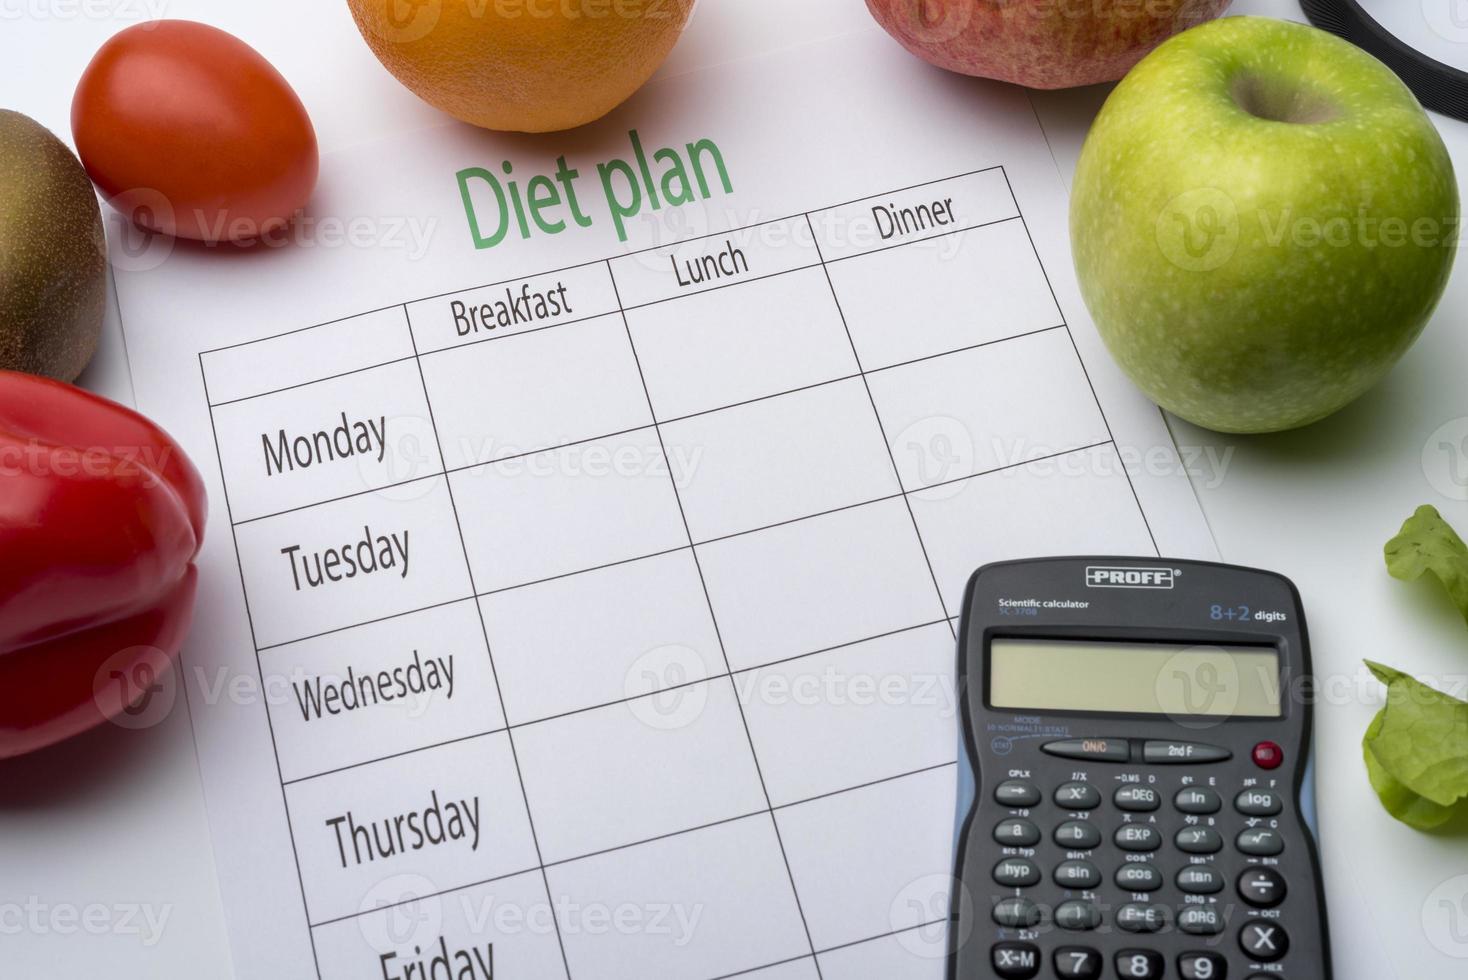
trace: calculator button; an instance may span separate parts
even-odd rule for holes
[[[1232,758],[1232,752],[1225,748],[1202,743],[1163,741],[1147,741],[1144,746],[1144,761],[1151,764],[1180,764],[1221,762]]]
[[[1074,931],[1088,931],[1096,929],[1101,924],[1101,914],[1098,908],[1090,902],[1076,901],[1067,901],[1062,903],[1055,909],[1054,918],[1055,924],[1063,929]]]
[[[1003,980],[1032,980],[1040,971],[1040,951],[1034,944],[1013,942],[996,943],[991,952],[991,962],[995,975]]]
[[[1126,762],[1130,760],[1130,744],[1124,739],[1094,738],[1056,741],[1047,743],[1041,746],[1042,751],[1051,755],[1064,758],[1089,761]]]
[[[1252,759],[1259,768],[1267,770],[1273,770],[1279,767],[1283,762],[1284,754],[1282,748],[1277,744],[1271,741],[1264,741],[1255,745],[1251,752]]]
[[[1236,846],[1242,853],[1253,856],[1275,856],[1283,852],[1284,846],[1281,836],[1275,831],[1267,829],[1254,829],[1241,832],[1236,841]]]
[[[1040,789],[1032,784],[1018,780],[1010,780],[999,784],[995,790],[995,800],[1002,806],[1014,808],[1022,808],[1031,807],[1039,803],[1041,799]]]
[[[1101,796],[1100,791],[1090,784],[1082,782],[1072,782],[1061,785],[1056,791],[1054,800],[1057,805],[1069,810],[1091,810],[1101,805]]]
[[[1164,960],[1161,954],[1148,950],[1125,949],[1117,953],[1115,959],[1116,973],[1121,980],[1160,980],[1164,975]]]
[[[1241,874],[1237,884],[1238,893],[1245,902],[1256,908],[1274,908],[1282,902],[1287,892],[1287,887],[1283,876],[1273,869],[1260,867],[1247,870]]]
[[[1037,884],[1041,879],[1041,872],[1034,862],[1020,858],[1002,860],[993,868],[993,879],[997,884],[1007,887],[1027,887]]]
[[[1244,952],[1256,961],[1268,963],[1281,959],[1289,950],[1289,940],[1287,934],[1279,924],[1262,922],[1251,922],[1241,930],[1239,938],[1240,945]]]
[[[1099,886],[1102,879],[1101,873],[1095,865],[1085,861],[1065,861],[1057,866],[1054,873],[1055,883],[1065,888],[1075,890],[1089,890]]]
[[[1283,809],[1282,799],[1277,793],[1267,790],[1246,789],[1235,798],[1235,808],[1238,812],[1247,816],[1265,817],[1278,815]]]
[[[1012,928],[1029,928],[1039,925],[1042,917],[1039,907],[1031,900],[1019,898],[1007,898],[996,903],[993,910],[993,920],[1001,926]]]
[[[1114,839],[1117,846],[1126,851],[1139,853],[1156,851],[1161,845],[1161,835],[1157,828],[1148,824],[1124,824],[1115,832]]]
[[[1198,827],[1188,827],[1178,831],[1175,840],[1176,846],[1185,853],[1194,854],[1212,854],[1217,853],[1223,849],[1224,844],[1222,836],[1216,831],[1210,828]]]
[[[1068,821],[1058,826],[1054,833],[1054,839],[1057,844],[1069,850],[1090,850],[1099,846],[1102,839],[1101,830],[1088,821]]]
[[[1096,950],[1088,947],[1074,946],[1058,947],[1054,955],[1054,964],[1056,976],[1062,980],[1100,980],[1102,973],[1102,955]]]
[[[1116,913],[1116,925],[1124,931],[1134,933],[1151,933],[1159,931],[1166,926],[1167,912],[1165,906],[1134,903],[1122,906]]]
[[[1174,805],[1176,809],[1183,813],[1191,815],[1210,815],[1219,812],[1222,806],[1222,802],[1218,794],[1210,790],[1195,788],[1184,788],[1177,793],[1174,799]]]
[[[1225,881],[1222,873],[1210,865],[1191,865],[1180,869],[1176,879],[1177,887],[1185,893],[1198,895],[1215,894],[1222,891],[1225,886]]]
[[[1227,980],[1227,962],[1222,956],[1214,953],[1186,953],[1179,957],[1179,972],[1182,980]]]
[[[1149,863],[1128,863],[1119,868],[1115,876],[1115,885],[1124,890],[1134,892],[1149,892],[1161,889],[1163,882],[1163,874],[1156,866]]]
[[[1221,933],[1225,925],[1221,911],[1218,906],[1195,906],[1186,907],[1178,916],[1178,926],[1181,931],[1190,935],[1211,936]]]
[[[1041,837],[1038,827],[1030,821],[1021,819],[1013,819],[1000,822],[995,828],[993,834],[994,840],[1001,845],[1021,847],[1029,847],[1038,843]]]
[[[1123,787],[1117,790],[1114,796],[1114,804],[1120,809],[1131,812],[1149,812],[1157,810],[1160,805],[1159,795],[1154,787],[1133,785]]]

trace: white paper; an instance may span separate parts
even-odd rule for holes
[[[954,628],[967,575],[985,561],[1059,553],[1212,556],[1212,544],[1160,414],[1118,375],[1087,318],[1070,269],[1063,188],[1027,99],[1019,90],[936,72],[873,35],[668,80],[584,132],[511,138],[454,126],[327,158],[307,230],[288,248],[129,248],[117,279],[140,408],[175,433],[204,472],[213,499],[197,620],[181,675],[196,729],[235,963],[240,980],[439,977],[433,958],[447,954],[456,977],[542,978],[940,978],[955,794]],[[580,172],[580,223],[475,249],[455,173],[467,168],[551,175],[561,154]],[[597,163],[632,158],[631,130],[649,154],[712,139],[727,166],[729,193],[710,164],[706,198],[631,219],[620,242],[598,179]],[[504,297],[558,294],[538,320],[460,336],[455,315]],[[925,210],[928,228],[882,237],[872,207]],[[298,559],[332,549],[332,577],[313,587]],[[297,465],[276,471],[282,433]]]

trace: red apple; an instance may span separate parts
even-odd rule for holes
[[[1053,89],[1115,81],[1162,41],[1177,33],[1219,16],[1232,0],[866,0],[876,20],[910,52],[935,65],[964,74],[998,79],[1036,88]]]

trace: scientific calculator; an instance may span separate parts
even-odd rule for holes
[[[958,837],[948,970],[950,980],[1164,980],[1331,980],[1327,926],[1316,845],[1310,750],[1312,684],[1306,628],[1298,592],[1285,577],[1258,570],[1197,561],[1080,557],[1005,562],[981,567],[968,582],[957,654],[962,716]]]

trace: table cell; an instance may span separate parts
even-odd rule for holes
[[[418,875],[402,874],[386,877],[371,889],[362,904],[360,916],[316,928],[313,935],[322,980],[360,980],[364,978],[443,980],[500,976],[560,980],[566,977],[555,921],[541,872],[537,870],[478,886],[435,895],[430,882]]]
[[[414,356],[414,348],[402,307],[393,307],[380,311],[364,314],[243,344],[203,353],[201,359],[210,401],[214,405],[295,386]]]
[[[945,618],[904,500],[894,498],[697,547],[718,625],[731,666],[739,670],[868,638]]]
[[[948,914],[948,888],[952,881],[953,815],[956,805],[957,780],[952,767],[943,767],[777,810],[776,819],[814,946],[823,950],[941,919]]]
[[[827,268],[863,368],[870,370],[1057,326],[1063,321],[1022,222],[1015,220],[939,238],[929,243],[887,250],[828,263]]]
[[[948,486],[953,492],[921,491],[908,498],[949,608],[959,610],[966,582],[976,568],[986,563],[1012,559],[1075,554],[1152,555],[1156,553],[1121,459],[1110,444],[979,476]]]
[[[373,492],[240,525],[236,529],[239,556],[257,644],[262,648],[468,597],[472,594],[453,508],[443,476],[411,484],[418,495],[412,499],[390,499]]]
[[[416,362],[411,359],[214,408],[214,423],[232,519],[239,522],[441,474],[443,467]]]
[[[810,949],[770,815],[762,814],[548,868],[547,873],[572,976],[611,980],[645,980],[649,978],[726,976],[809,954]],[[592,917],[619,910],[631,929],[591,929]]]
[[[765,810],[767,806],[733,689],[726,677],[632,700],[515,729],[516,749],[523,768],[525,791],[546,863],[555,863]]]
[[[939,623],[735,675],[751,737],[772,803],[781,806],[954,761],[957,740],[957,696],[953,681],[953,636],[946,624]]]
[[[620,313],[427,356],[420,359],[439,439],[449,469],[489,462],[649,425],[652,419],[636,361]]]
[[[726,672],[722,652],[691,549],[683,550],[497,593],[480,599],[511,724],[519,724],[659,691]]]
[[[616,312],[618,305],[613,285],[604,263],[594,263],[559,271],[458,292],[408,304],[407,309],[418,351],[425,353],[506,337]]]
[[[823,269],[811,268],[742,285],[738,290],[725,290],[635,309],[626,314],[650,397],[659,420],[676,418],[858,374],[855,357]]]
[[[264,651],[260,659],[282,778],[287,782],[504,728],[495,681],[475,604],[467,600]]]
[[[902,932],[844,946],[818,956],[822,980],[870,980],[873,976],[886,980],[946,980],[948,959],[947,909],[943,909],[938,918],[923,926],[911,927]],[[928,901],[928,895],[924,897],[913,901]]]
[[[830,262],[901,245],[929,242],[940,237],[1015,217],[1020,214],[1001,168],[996,167],[961,176],[937,181],[829,208],[809,215],[824,260]]]
[[[896,494],[900,490],[875,412],[862,380],[856,377],[662,425],[665,449],[697,462],[680,492],[690,532],[698,542],[810,516]]]
[[[321,923],[371,908],[385,879],[394,877],[413,894],[432,894],[530,870],[539,864],[511,745],[505,733],[457,743],[286,786],[286,796],[310,921]],[[409,889],[409,879],[420,883]]]
[[[680,242],[669,246],[642,251],[615,258],[610,264],[624,310],[819,265],[820,257],[803,215]]]
[[[670,472],[655,430],[646,429],[455,472],[450,476],[477,589],[485,593],[686,547],[688,542]]]
[[[870,373],[867,378],[906,491],[915,491],[1021,462],[1108,441],[1109,435],[1079,358],[1064,327]],[[940,496],[945,488],[939,486],[926,496]]]
[[[822,980],[816,965],[815,958],[811,957],[783,963],[768,968],[751,971],[740,975],[740,980]]]

